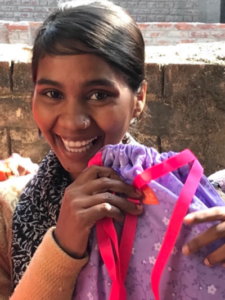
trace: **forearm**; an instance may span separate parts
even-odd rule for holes
[[[54,240],[52,235],[53,227],[46,234],[42,242],[35,253],[25,273],[10,299],[11,300],[47,300],[51,299],[58,300],[71,300],[72,295],[77,277],[81,269],[86,263],[88,259],[87,257],[79,260],[73,259],[60,249]]]

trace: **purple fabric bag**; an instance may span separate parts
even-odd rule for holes
[[[152,181],[149,185],[154,192],[159,202],[159,205],[144,205],[144,211],[143,215],[139,217],[132,252],[130,263],[125,284],[127,291],[127,300],[155,300],[151,289],[150,278],[151,272],[158,254],[175,204],[190,170],[190,165],[187,165],[158,179]],[[203,261],[207,254],[218,248],[224,241],[218,241],[203,249],[196,254],[188,257],[184,256],[181,251],[182,246],[188,241],[211,226],[212,223],[193,226],[183,225],[178,239],[170,257],[161,279],[160,290],[160,300],[196,300],[225,299],[225,270],[221,265],[211,268],[205,266]],[[154,149],[139,145],[120,145],[106,146],[102,151],[102,158],[104,166],[112,167],[124,178],[127,183],[132,184],[134,178],[144,170],[172,157],[175,153],[171,152],[160,154]],[[108,300],[111,289],[111,281],[103,261],[99,252],[95,228],[94,228],[91,235],[90,241],[91,251],[89,261],[80,273],[76,285],[73,297],[73,300]],[[189,209],[190,212],[212,207],[225,205],[213,187],[209,182],[205,176],[203,176]],[[119,239],[120,238],[123,226],[120,224],[115,223]]]

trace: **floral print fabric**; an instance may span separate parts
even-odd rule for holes
[[[151,288],[150,280],[151,272],[162,244],[163,240],[173,209],[190,169],[189,164],[152,182],[149,185],[159,200],[159,205],[145,205],[143,215],[139,217],[131,258],[126,280],[127,300],[154,300]],[[225,276],[225,269],[219,265],[213,268],[206,267],[203,262],[207,254],[221,245],[224,241],[219,241],[208,247],[189,257],[185,257],[181,252],[182,246],[188,241],[211,226],[213,224],[205,224],[191,227],[183,225],[181,232],[162,276],[160,288],[160,300],[196,300],[225,299],[225,288],[224,284]],[[135,176],[147,168],[163,161],[174,155],[174,152],[159,154],[156,150],[139,145],[119,145],[115,146],[107,146],[103,151],[102,157],[104,165],[115,169],[128,183],[132,183]],[[91,255],[88,263],[81,272],[77,282],[73,300],[108,300],[111,288],[111,281],[99,253],[95,230],[93,230]],[[205,177],[203,177],[195,196],[190,206],[189,212],[219,205],[223,206],[224,204],[212,186]],[[119,237],[122,230],[122,225],[115,224]]]

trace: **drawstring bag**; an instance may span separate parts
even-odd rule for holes
[[[188,226],[183,224],[183,219],[187,213],[212,207],[225,205],[217,193],[204,175],[202,167],[190,150],[185,150],[178,154],[171,152],[159,154],[155,149],[146,147],[138,144],[134,145],[119,145],[107,145],[89,162],[89,166],[96,165],[110,167],[117,171],[126,182],[142,190],[145,196],[142,201],[144,208],[143,214],[138,217],[126,213],[124,224],[120,224],[107,217],[100,221],[93,228],[90,239],[90,258],[88,264],[83,268],[78,277],[74,293],[73,300],[171,300],[195,300],[225,299],[225,269],[220,265],[210,268],[204,265],[204,260],[208,253],[213,251],[223,244],[222,240],[214,243],[195,254],[187,257],[182,254],[181,249],[184,244],[214,224],[213,223]],[[131,201],[138,202],[137,200],[129,199]]]

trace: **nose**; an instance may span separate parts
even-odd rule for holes
[[[68,105],[68,104],[63,107],[63,109],[60,114],[58,120],[58,124],[63,128],[70,131],[74,131],[87,129],[89,127],[91,123],[90,118],[87,113],[87,111],[84,106],[80,105]]]

